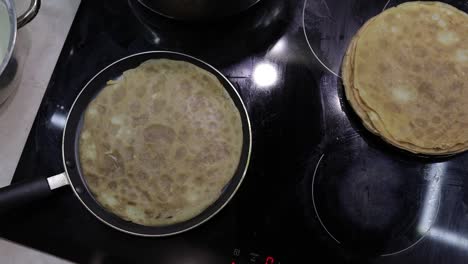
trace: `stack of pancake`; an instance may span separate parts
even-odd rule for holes
[[[386,141],[397,147],[416,153],[435,155],[452,154],[468,150],[468,15],[452,6],[438,2],[408,2],[387,10],[367,21],[352,39],[343,62],[342,73],[346,96],[352,107],[361,119],[367,129],[380,136]]]

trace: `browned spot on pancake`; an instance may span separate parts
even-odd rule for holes
[[[135,112],[139,112],[140,108],[140,104],[137,101],[133,101],[135,102],[130,103],[129,108],[130,112],[137,113]]]
[[[369,70],[369,68],[367,64],[360,64],[359,67],[359,71],[360,71],[362,75],[368,74]]]
[[[104,150],[105,151],[109,151],[111,148],[108,142],[101,142],[100,144],[100,148],[101,146]]]
[[[203,182],[203,178],[200,176],[196,176],[194,179],[194,183],[198,185],[202,184]]]
[[[396,17],[394,14],[388,14],[385,16],[385,20],[384,18],[385,22],[386,22],[390,24],[391,24],[395,21]]]
[[[416,125],[423,128],[427,126],[427,121],[423,119],[417,118],[415,120]]]
[[[366,58],[370,56],[370,54],[368,50],[362,50],[361,53],[362,57]]]
[[[216,143],[211,146],[211,150],[210,150],[212,153],[216,158],[217,161],[222,160],[227,158],[227,157],[231,155],[229,148],[226,142],[218,142],[220,143]]]
[[[383,48],[387,48],[389,46],[389,42],[388,40],[384,38],[380,38],[378,41],[380,47]]]
[[[184,114],[182,114],[179,112],[174,112],[173,115],[173,119],[177,121],[181,119],[183,115]]]
[[[198,127],[199,128],[196,128],[194,133],[196,137],[197,136],[199,137],[203,136],[204,130],[202,128]]]
[[[460,81],[454,81],[452,84],[451,82],[450,89],[453,91],[457,92],[462,90],[463,88],[463,83]]]
[[[167,80],[168,79],[164,76],[160,76],[158,80],[154,84],[154,82],[151,84],[150,89],[152,93],[158,92],[158,91],[160,87],[160,86],[164,85]]]
[[[132,117],[132,126],[139,126],[143,125],[148,122],[149,117],[150,116],[146,113],[143,114],[135,117]]]
[[[127,146],[123,149],[122,153],[121,153],[124,160],[127,161],[133,160],[134,152],[134,148],[131,146]]]
[[[163,192],[158,192],[156,196],[158,200],[164,204],[167,203],[168,199],[169,198],[167,194]],[[161,207],[163,207],[162,205]]]
[[[137,172],[135,176],[137,180],[142,181],[140,182],[144,182],[148,181],[149,177],[148,174],[143,171],[138,171],[140,172]]]
[[[106,108],[105,106],[101,105],[97,105],[97,110],[100,115],[101,115],[105,114],[107,109]]]
[[[415,46],[412,50],[413,53],[418,57],[426,57],[427,55],[427,51],[425,47],[419,46]]]
[[[187,178],[188,180],[188,175],[184,173],[179,173],[178,175],[177,173],[177,178],[178,182],[182,183],[186,182]]]
[[[110,181],[107,186],[108,188],[112,190],[116,189],[117,185],[118,184],[114,181]]]
[[[86,181],[87,181],[89,185],[95,185],[99,183],[97,182],[101,182],[100,181],[99,177],[95,174],[90,172],[87,172],[86,175]]]
[[[432,72],[437,76],[443,76],[447,74],[451,74],[452,71],[449,69],[449,65],[447,64],[434,64],[430,67],[432,67]]]
[[[237,120],[235,116],[232,116],[230,120],[230,122],[232,125],[236,124]]]
[[[203,80],[204,84],[202,85],[206,85],[208,87],[214,87],[216,82],[216,81],[212,79],[207,77],[208,76],[203,76],[207,78],[203,78]],[[215,92],[217,92],[216,90]]]
[[[414,131],[413,129],[413,134],[417,137],[419,138],[423,136],[424,134],[421,130],[417,129],[415,129]]]
[[[434,116],[431,121],[435,124],[439,124],[441,122],[441,118],[438,116]]]
[[[146,142],[151,143],[166,143],[171,144],[174,142],[176,135],[175,131],[170,127],[164,125],[158,124],[154,124],[145,128],[143,132],[144,138]]]
[[[112,100],[114,104],[116,104],[120,102],[124,98],[126,94],[126,90],[122,87],[117,87],[113,92],[112,96]]]
[[[142,195],[144,196],[147,201],[152,201],[152,199],[150,195],[147,191],[142,191]]]
[[[192,111],[195,112],[199,111],[204,108],[207,108],[209,104],[206,100],[205,95],[204,95],[201,93],[196,93],[196,94],[190,97],[187,103],[188,107],[188,111]]]
[[[415,17],[419,16],[420,12],[422,12],[422,10],[417,10],[419,11],[414,10],[410,10],[406,12],[409,16]]]
[[[401,112],[401,111],[400,107],[396,104],[391,102],[387,102],[386,101],[385,106],[388,110],[392,112],[397,113]]]
[[[444,52],[444,49],[442,47],[436,46],[437,47],[432,47],[437,51],[435,52],[440,53]],[[430,36],[431,35],[433,35],[437,33],[435,32],[431,32]]]
[[[108,101],[108,99],[104,97],[105,98],[102,98],[101,102],[103,105],[107,105]]]
[[[139,86],[134,89],[136,90],[135,92],[137,96],[141,98],[142,97],[146,94],[147,91],[145,86],[143,85]]]
[[[451,62],[444,64],[444,66],[446,69],[448,74],[453,73],[454,73],[458,70],[455,68],[457,68],[456,64]]]
[[[153,101],[152,110],[153,113],[155,114],[159,113],[163,110],[166,105],[166,101],[162,99],[158,99]]]
[[[138,199],[136,198],[138,197],[135,191],[131,190],[129,190],[128,193],[128,197],[132,200]]]
[[[183,125],[182,126],[179,131],[178,138],[179,140],[183,142],[190,137],[190,132],[189,134],[187,126]]]
[[[166,163],[166,157],[164,152],[164,148],[160,148],[163,143],[158,143],[156,144],[146,144],[145,147],[145,153],[139,156],[139,160],[147,165],[147,167],[153,170],[158,170],[164,167]]]
[[[111,176],[122,175],[124,171],[124,165],[122,161],[122,158],[119,152],[115,151],[111,151],[113,152],[106,153],[102,155],[99,159],[100,161],[98,165],[98,171],[106,175]]]
[[[434,93],[432,85],[429,83],[424,81],[422,82],[421,82],[417,88],[419,94],[420,94],[424,97],[428,99],[433,100],[435,99],[435,93]]]
[[[378,66],[379,71],[383,73],[387,72],[389,68],[388,67],[388,66],[383,63],[379,63]]]
[[[413,64],[413,71],[418,72],[422,71],[421,70],[421,66],[418,64]]]
[[[173,181],[173,179],[166,174],[165,174],[160,177],[160,184],[161,188],[167,192],[170,192],[172,187]]]
[[[212,129],[216,129],[218,127],[218,123],[212,121],[210,122],[209,123],[209,128]]]
[[[189,90],[193,89],[192,85],[186,80],[185,80],[181,82],[180,85],[180,89],[185,90]]]
[[[154,216],[154,212],[150,210],[146,209],[144,211],[145,215],[149,218],[153,218]]]
[[[187,154],[187,149],[184,147],[180,147],[176,150],[174,158],[178,160],[180,160],[184,158]]]

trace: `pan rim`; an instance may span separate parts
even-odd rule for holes
[[[231,200],[237,192],[241,185],[244,179],[248,169],[250,161],[252,148],[252,133],[249,115],[241,96],[227,77],[216,68],[202,60],[184,53],[171,51],[159,51],[147,51],[131,54],[115,61],[105,67],[93,76],[83,87],[75,98],[67,115],[62,137],[62,160],[66,177],[74,194],[86,209],[101,222],[115,229],[125,233],[142,237],[166,237],[182,233],[198,227],[209,220],[221,211]],[[75,187],[72,180],[69,175],[67,162],[65,156],[65,139],[70,116],[73,112],[73,110],[81,95],[92,82],[105,71],[116,64],[133,57],[149,54],[156,54],[154,53],[165,54],[172,54],[194,60],[204,65],[209,68],[230,85],[242,108],[237,107],[239,111],[243,111],[245,115],[245,120],[247,127],[249,141],[248,139],[246,162],[239,180],[234,189],[223,203],[205,218],[185,228],[171,232],[156,234],[150,234],[130,231],[114,225],[101,217],[91,209],[81,197]],[[238,163],[241,164],[241,158]],[[102,207],[99,203],[98,207]]]
[[[166,18],[176,20],[174,21],[179,21],[188,22],[197,20],[201,19],[197,16],[182,16],[178,17],[178,16],[171,15],[165,12],[156,10],[152,7],[147,4],[142,0],[138,0],[137,2],[149,11],[162,16]],[[236,13],[240,13],[251,8],[259,3],[262,0],[254,0],[254,1],[245,7],[241,10],[237,12],[231,13],[224,16],[228,16],[227,17],[235,15]],[[224,17],[222,16],[218,17],[214,18],[217,19]]]

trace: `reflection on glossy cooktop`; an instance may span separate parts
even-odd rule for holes
[[[440,193],[440,176],[444,165],[440,163],[426,165],[418,162],[404,160],[375,149],[366,147],[367,143],[359,137],[348,137],[337,143],[348,145],[344,149],[339,146],[332,147],[321,156],[314,172],[312,183],[313,187],[312,194],[314,209],[322,226],[335,241],[342,246],[364,254],[380,255],[385,256],[400,253],[414,246],[424,238],[436,218],[439,205]],[[425,202],[425,195],[431,195],[431,199]]]
[[[449,157],[435,158],[418,156],[396,149],[370,133],[364,128],[346,101],[340,77],[341,62],[348,44],[354,34],[365,21],[385,9],[407,1],[349,1],[345,2],[332,0],[318,1],[305,0],[303,8],[303,28],[305,39],[313,55],[324,69],[320,84],[323,114],[324,140],[320,146],[320,153],[311,158],[308,173],[311,177],[313,210],[323,232],[340,248],[347,252],[375,258],[384,262],[392,262],[396,259],[406,262],[418,260],[438,262],[454,261],[459,264],[468,249],[468,235],[465,223],[466,212],[464,184],[465,172],[456,168],[465,163],[466,154]],[[444,1],[462,10],[468,10],[467,1]],[[420,252],[425,252],[426,256],[422,257]],[[459,209],[451,212],[454,207]]]
[[[172,50],[198,57],[219,69],[235,86],[245,103],[252,122],[253,149],[249,170],[237,194],[221,212],[204,224],[186,233],[166,238],[143,238],[127,235],[105,226],[87,212],[69,189],[59,190],[51,198],[0,218],[0,235],[10,240],[80,263],[264,263],[277,264],[311,262],[320,258],[332,263],[464,263],[468,257],[468,175],[468,153],[442,158],[432,158],[416,156],[392,147],[365,129],[346,101],[340,77],[341,61],[349,40],[365,21],[382,10],[403,1],[371,0],[263,0],[244,13],[212,23],[178,22],[154,14],[140,6],[137,0],[101,1],[82,0],[80,7],[36,117],[14,177],[14,181],[53,175],[62,171],[61,154],[61,135],[68,111],[75,97],[90,78],[107,65],[127,55],[148,50]],[[468,12],[468,3],[462,0],[448,2]]]

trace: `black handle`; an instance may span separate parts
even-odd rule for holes
[[[32,180],[11,185],[0,189],[0,211],[5,211],[12,208],[19,207],[31,201],[45,197],[51,194],[52,192],[49,186],[49,184],[46,178],[41,178]]]

